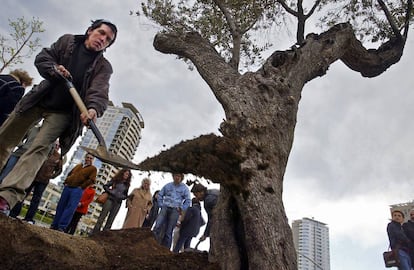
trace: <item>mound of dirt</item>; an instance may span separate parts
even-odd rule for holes
[[[107,231],[96,234],[90,237],[73,236],[60,232],[25,223],[19,220],[0,215],[0,232],[1,236],[0,249],[0,265],[2,270],[7,269],[80,269],[84,270],[95,269],[117,269],[174,270],[218,270],[220,266],[208,262],[208,253],[195,251],[175,254],[156,242],[151,231],[145,228]]]

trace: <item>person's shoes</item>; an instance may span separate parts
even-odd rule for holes
[[[5,215],[8,216],[10,212],[10,207],[8,202],[2,197],[0,197],[0,213]]]
[[[65,229],[61,228],[58,228],[57,231],[64,232],[65,232]]]
[[[34,224],[36,223],[32,220],[24,220],[29,224],[35,225]]]

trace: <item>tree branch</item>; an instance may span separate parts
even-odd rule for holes
[[[406,15],[405,18],[404,31],[403,36],[405,40],[407,39],[409,27],[410,22],[411,18],[411,16],[413,8],[413,4],[412,0],[408,0],[407,5]]]
[[[395,38],[388,41],[383,44],[377,49],[366,49],[354,36],[350,39],[350,43],[348,49],[340,59],[351,69],[360,72],[363,77],[375,77],[386,71],[389,67],[398,62],[402,56],[405,44],[405,39],[401,38]]]
[[[392,29],[395,36],[399,39],[403,39],[403,38],[394,20],[394,18],[383,1],[381,0],[377,0],[387,19]]]
[[[347,23],[336,25],[327,31],[319,35],[313,34],[308,35],[302,47],[288,51],[282,52],[278,51],[268,58],[262,69],[267,74],[278,72],[278,76],[284,77],[287,81],[306,82],[311,80],[318,76],[323,76],[326,72],[331,64],[340,59],[351,69],[360,73],[365,77],[374,77],[379,75],[385,71],[392,65],[399,61],[403,52],[405,41],[401,39],[393,39],[383,44],[377,49],[366,49],[356,37],[351,25]]]
[[[225,6],[222,1],[218,0],[213,0],[214,3],[218,6],[220,10],[223,14],[226,19],[227,24],[229,27],[233,41],[232,56],[230,61],[230,65],[235,69],[237,70],[240,62],[240,53],[241,39],[242,33],[240,33],[240,30],[235,21],[228,10]]]
[[[228,85],[235,84],[236,81],[240,76],[237,70],[227,63],[225,61],[208,41],[200,36],[198,33],[193,32],[180,35],[176,33],[159,33],[155,36],[153,45],[155,49],[163,53],[179,55],[178,56],[190,59],[197,69],[202,77],[210,87],[218,100],[225,109],[230,105],[232,101],[228,94]]]
[[[279,2],[285,10],[292,15],[296,17],[298,17],[298,13],[289,7],[284,0],[277,0],[278,4]]]
[[[308,13],[308,14],[305,15],[306,19],[310,17],[314,12],[319,4],[320,4],[321,0],[319,0],[315,1],[315,2],[311,9]]]

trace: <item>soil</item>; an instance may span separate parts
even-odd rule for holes
[[[60,269],[77,269],[81,270],[98,269],[114,269],[177,270],[216,270],[220,269],[218,265],[208,261],[208,253],[194,250],[177,254],[173,253],[156,242],[151,231],[146,228],[119,230],[112,230],[98,233],[90,237],[74,236],[57,231],[26,223],[0,214],[0,269]]]

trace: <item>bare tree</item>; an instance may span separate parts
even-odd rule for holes
[[[143,170],[180,171],[206,177],[221,185],[221,194],[214,216],[211,238],[210,260],[219,262],[223,269],[260,269],[297,270],[296,255],[291,232],[282,202],[283,178],[293,141],[299,102],[305,84],[313,79],[324,75],[331,64],[339,60],[364,77],[378,76],[400,60],[405,44],[412,12],[412,1],[388,1],[387,5],[382,1],[334,1],[326,0],[316,1],[308,8],[303,5],[303,1],[229,0],[178,1],[148,0],[142,6],[142,13],[165,29],[154,38],[154,49],[166,54],[176,54],[179,58],[191,61],[223,107],[226,118],[219,128],[223,136],[207,135],[180,143],[154,157],[144,160],[140,165]],[[285,17],[293,15],[298,21],[297,38],[290,50],[273,52],[256,72],[240,73],[239,65],[257,61],[261,52],[269,47],[255,45],[255,30],[268,29],[276,24],[282,29],[289,26],[283,24]],[[321,16],[320,22],[327,30],[320,34],[311,33],[304,36],[306,19],[317,11]],[[360,37],[376,42],[382,42],[377,49],[365,49]]]
[[[20,17],[13,21],[9,19],[9,25],[11,29],[10,38],[0,35],[0,60],[2,65],[0,68],[0,74],[7,67],[11,67],[18,64],[22,64],[24,58],[29,58],[40,46],[40,38],[33,36],[39,33],[46,31],[42,28],[43,22],[36,18],[34,18],[30,21],[26,21],[24,17]]]

